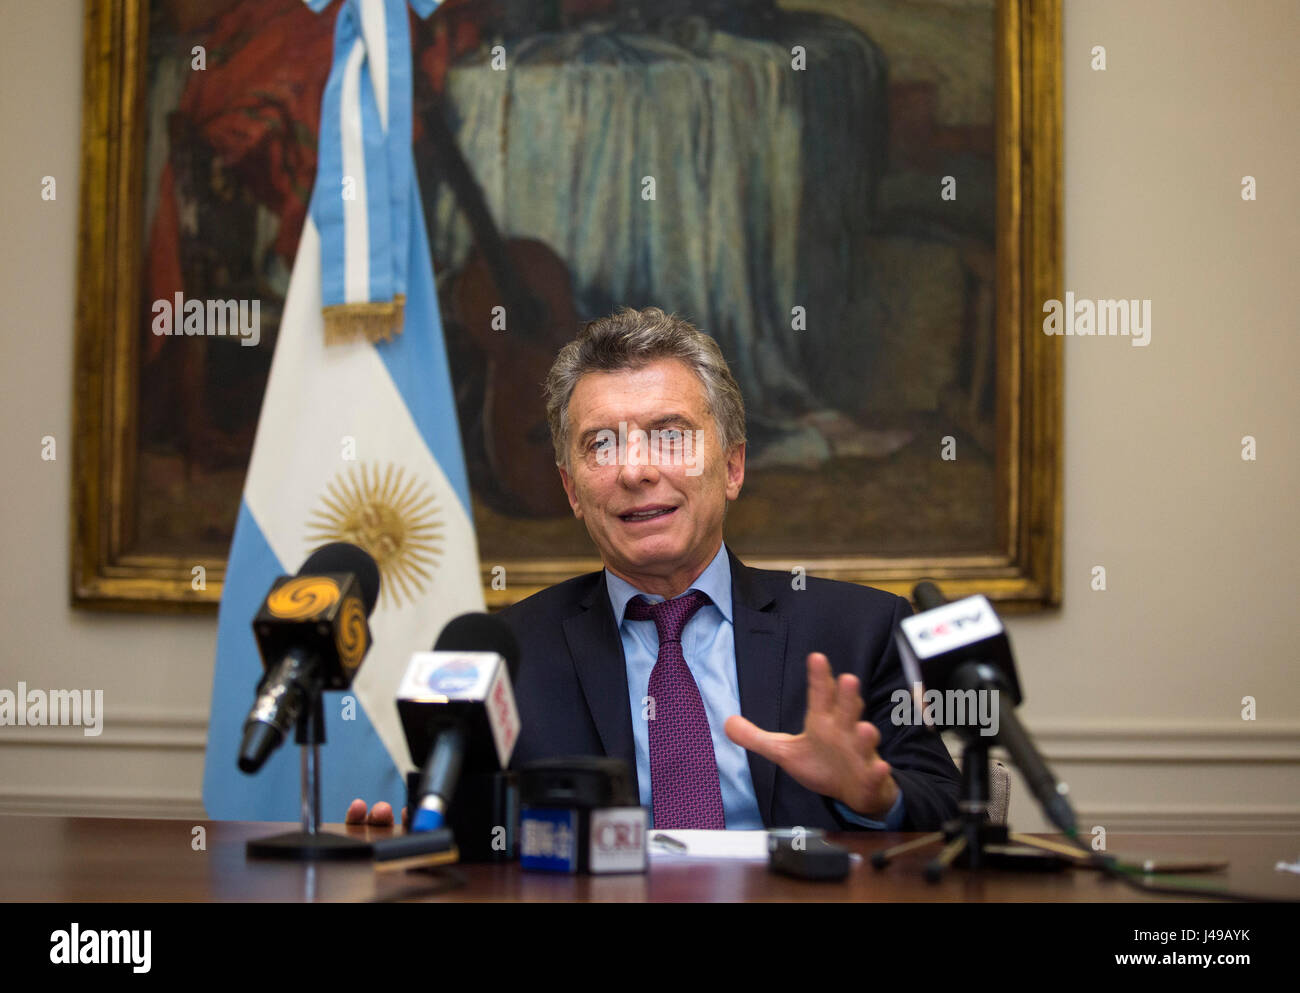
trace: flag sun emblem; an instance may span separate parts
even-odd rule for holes
[[[308,523],[308,541],[314,545],[340,540],[359,545],[375,559],[381,574],[380,601],[390,600],[397,608],[416,599],[429,584],[442,552],[442,530],[435,499],[424,483],[390,462],[386,469],[363,462],[331,480]]]

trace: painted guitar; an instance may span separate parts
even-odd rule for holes
[[[548,245],[535,239],[503,238],[491,216],[482,192],[447,125],[441,96],[433,95],[434,110],[422,119],[429,128],[435,166],[451,188],[474,236],[475,248],[453,280],[450,296],[457,318],[488,358],[483,424],[486,459],[500,487],[521,513],[536,517],[558,516],[570,511],[558,479],[541,388],[557,350],[574,337],[578,324],[568,267]],[[493,309],[504,306],[505,330],[492,330],[502,315]]]

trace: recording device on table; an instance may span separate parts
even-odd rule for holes
[[[586,756],[537,760],[520,768],[520,863],[523,870],[577,874],[644,873],[647,868],[648,811],[639,804],[629,765],[624,759]]]
[[[823,830],[798,827],[790,829],[776,829],[768,831],[769,867],[771,871],[797,878],[819,881],[835,881],[844,879],[849,875],[851,856],[848,848],[827,841]]]
[[[246,848],[249,855],[304,860],[363,858],[370,855],[370,845],[362,840],[320,831],[319,745],[325,742],[323,690],[347,690],[372,642],[368,622],[379,594],[380,574],[372,557],[355,545],[337,541],[312,552],[295,576],[276,579],[251,623],[265,670],[243,730],[237,765],[246,774],[256,774],[293,728],[301,753],[301,831],[250,841]]]

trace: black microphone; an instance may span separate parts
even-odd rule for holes
[[[372,642],[367,621],[379,594],[380,574],[374,559],[361,548],[343,541],[322,546],[309,556],[295,577],[282,576],[275,580],[252,623],[265,670],[256,699],[245,723],[238,764],[242,772],[256,773],[297,722],[303,710],[321,689],[347,689]]]
[[[411,820],[411,831],[434,830],[444,825],[462,774],[506,769],[520,728],[512,687],[518,670],[520,648],[512,631],[503,621],[484,613],[467,613],[452,620],[441,633],[432,651],[414,654],[398,691],[398,707],[412,758],[422,769]]]
[[[991,603],[982,595],[949,602],[932,582],[924,581],[915,586],[912,596],[923,612],[901,620],[896,636],[904,670],[914,689],[924,685],[928,691],[992,694],[998,708],[996,731],[989,736],[1007,750],[1049,819],[1070,837],[1076,833],[1075,816],[1064,784],[1059,784],[1013,710],[1023,700],[1008,636]],[[970,734],[969,725],[948,724]],[[1002,707],[1005,698],[1010,698],[1012,707]]]
[[[948,603],[947,599],[933,582],[924,580],[915,585],[913,592],[913,599],[923,612],[935,609]]]

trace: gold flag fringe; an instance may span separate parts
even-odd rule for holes
[[[398,295],[388,302],[351,303],[328,306],[323,309],[325,339],[326,345],[335,345],[362,340],[375,344],[384,340],[389,340],[403,330],[405,296]]]

